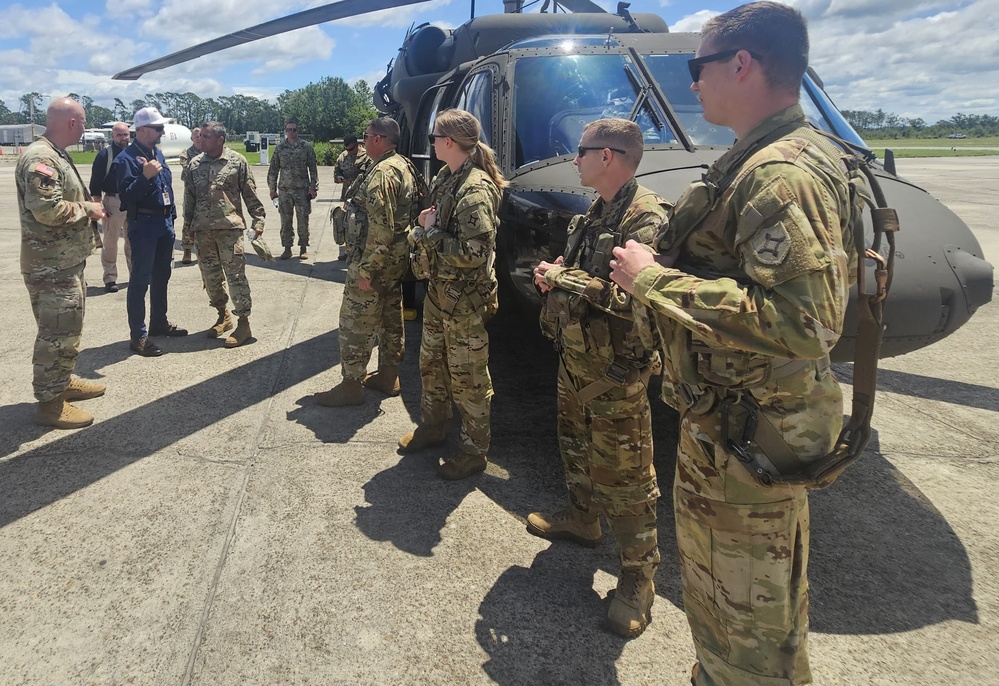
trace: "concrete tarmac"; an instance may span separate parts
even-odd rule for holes
[[[528,512],[561,507],[565,497],[555,436],[554,355],[532,324],[506,312],[492,322],[492,370],[495,386],[492,460],[485,474],[457,483],[441,483],[433,472],[439,452],[400,457],[395,444],[419,419],[418,322],[408,322],[402,396],[388,399],[369,391],[365,405],[338,411],[317,406],[311,395],[339,382],[337,326],[344,274],[328,222],[329,190],[315,206],[310,261],[247,262],[253,301],[253,342],[232,351],[204,335],[214,320],[196,266],[176,265],[170,285],[170,319],[192,331],[187,338],[158,340],[168,354],[152,360],[128,352],[124,293],[103,292],[99,254],[89,258],[86,325],[77,373],[108,383],[106,396],[79,403],[98,417],[94,426],[78,431],[45,430],[32,424],[31,351],[36,329],[19,271],[19,232],[12,164],[0,164],[0,327],[6,343],[0,351],[0,680],[0,684],[506,684],[688,684],[693,652],[681,602],[670,497],[660,500],[662,556],[653,623],[642,637],[628,642],[600,628],[618,565],[609,534],[595,551],[541,540],[524,532]],[[811,654],[816,684],[999,684],[999,458],[998,304],[995,300],[950,338],[918,352],[882,362],[874,438],[866,454],[833,488],[812,495]],[[999,258],[999,159],[993,158],[898,159],[900,173],[925,186],[971,225],[994,264]],[[656,401],[656,463],[664,493],[669,493],[675,459],[675,416]],[[269,211],[265,238],[276,255],[280,250],[276,212]],[[119,256],[120,281],[128,280],[123,256]],[[257,168],[258,187],[265,187],[265,169]]]

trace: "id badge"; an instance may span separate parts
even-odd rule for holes
[[[167,191],[163,191],[162,196],[163,206],[166,207],[170,206],[171,202],[170,201],[169,193]]]

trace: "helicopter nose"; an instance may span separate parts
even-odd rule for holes
[[[946,261],[951,268],[960,286],[959,292],[963,297],[967,310],[967,314],[971,315],[981,306],[991,301],[994,284],[993,266],[984,259],[967,251],[956,245],[944,245]]]

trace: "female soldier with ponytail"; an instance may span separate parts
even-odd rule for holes
[[[444,443],[453,400],[462,417],[461,448],[438,467],[438,475],[445,480],[462,479],[485,470],[490,440],[490,405],[493,389],[488,370],[488,336],[484,325],[498,308],[496,275],[494,269],[496,234],[502,189],[507,185],[496,164],[492,150],[480,141],[480,123],[468,112],[452,109],[438,113],[429,139],[437,158],[445,164],[430,186],[431,207],[419,214],[419,225],[411,238],[414,250],[413,269],[417,278],[428,280],[420,358],[422,386],[422,421],[414,431],[399,440],[403,452],[413,452]]]

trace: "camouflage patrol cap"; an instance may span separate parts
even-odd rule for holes
[[[274,258],[269,247],[265,242],[261,235],[251,240],[251,246],[260,258],[265,261],[273,261]]]

